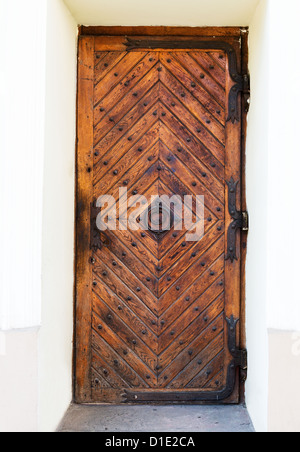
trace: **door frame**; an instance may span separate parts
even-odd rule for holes
[[[88,233],[90,220],[89,206],[82,202],[83,198],[80,194],[80,186],[79,181],[80,173],[84,168],[85,174],[84,178],[87,183],[87,171],[91,164],[93,153],[93,136],[86,132],[87,128],[85,122],[93,112],[92,104],[87,97],[83,100],[79,93],[79,80],[84,80],[87,85],[85,89],[92,95],[91,88],[92,73],[94,65],[94,56],[92,51],[96,38],[107,37],[123,37],[134,36],[153,37],[232,38],[240,39],[241,45],[241,64],[242,74],[248,74],[248,39],[249,31],[247,27],[147,27],[143,26],[127,27],[79,26],[78,50],[77,113],[75,203],[76,207],[75,224],[75,276],[74,299],[74,335],[73,358],[73,400],[77,403],[86,403],[90,400],[91,388],[86,383],[89,379],[89,369],[85,352],[89,347],[89,339],[87,333],[83,344],[83,331],[90,320],[87,317],[87,313],[77,301],[79,297],[89,297],[89,287],[85,287],[82,283],[85,272],[89,273],[91,270],[85,261],[85,252],[84,243],[89,243]],[[241,255],[240,259],[241,273],[240,288],[241,292],[240,305],[240,311],[239,342],[242,349],[246,349],[246,266],[247,244],[247,232],[241,231]],[[246,190],[246,148],[248,100],[241,95],[241,211],[247,211]],[[240,403],[245,402],[245,386],[246,376],[245,371],[241,371],[240,380]],[[78,150],[82,146],[92,150],[86,156]],[[80,64],[80,55],[86,55],[88,64]],[[81,351],[76,347],[81,337]],[[81,216],[81,224],[86,227],[79,226],[78,217]],[[84,136],[84,142],[78,140]]]

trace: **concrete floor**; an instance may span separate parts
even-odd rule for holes
[[[164,406],[160,407],[146,406],[85,406],[71,405],[57,432],[60,432],[133,432],[193,432],[217,432],[250,433],[255,431],[247,411],[243,406]]]

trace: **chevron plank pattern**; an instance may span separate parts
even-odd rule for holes
[[[205,236],[200,242],[185,242],[186,231],[170,230],[159,239],[150,231],[109,231],[110,246],[94,253],[92,313],[92,387],[99,392],[113,394],[123,388],[188,390],[189,389],[218,390],[226,385],[224,320],[225,192],[226,85],[226,56],[221,52],[189,51],[157,52],[96,52],[94,82],[94,166],[93,171],[94,199],[106,193],[118,198],[120,188],[126,187],[129,194],[145,195],[149,201],[153,195],[205,195]]]

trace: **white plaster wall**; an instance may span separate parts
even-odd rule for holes
[[[23,330],[0,333],[0,432],[11,433],[20,432],[25,433],[32,432],[36,432],[38,428],[38,394],[37,390],[38,384],[38,329],[34,329],[23,331]]]
[[[66,0],[64,1],[73,13],[79,24],[85,25],[130,26],[146,25],[153,26],[157,25],[174,26],[243,26],[249,25],[251,18],[259,0],[184,0],[152,0],[150,1],[140,0]]]
[[[250,217],[250,226],[248,246],[246,277],[247,338],[247,345],[249,356],[249,370],[246,390],[247,404],[251,416],[257,431],[267,431],[268,403],[268,348],[267,325],[267,305],[268,241],[269,212],[268,203],[268,172],[269,126],[268,122],[269,112],[269,93],[268,89],[269,79],[269,32],[269,0],[262,0],[257,10],[250,26],[249,53],[249,66],[251,78],[251,106],[248,121],[247,156],[246,166],[247,186],[247,200]]]
[[[0,229],[0,329],[4,330],[33,327],[40,324],[41,312],[41,243],[44,125],[45,56],[46,0],[1,0],[0,5],[1,26],[0,31],[0,52],[1,56],[0,73],[0,135],[1,139],[0,152],[0,210],[1,214]]]
[[[300,0],[288,0],[289,8],[283,8],[281,0],[271,0],[270,17],[271,22],[270,55],[270,77],[269,81],[270,99],[270,105],[269,182],[269,194],[270,226],[268,231],[269,243],[268,305],[268,328],[291,331],[300,331],[300,301],[299,276],[300,237],[299,233],[300,215],[299,203],[300,183],[299,171],[300,163],[299,140],[300,72],[300,61],[298,55],[298,49],[300,41],[300,29],[299,25],[300,11]]]
[[[45,149],[44,182],[43,202],[44,208],[43,216],[42,293],[42,325],[39,336],[39,431],[54,431],[72,399],[72,362],[74,259],[74,208],[76,105],[77,25],[62,0],[48,0],[47,19],[46,82]]]

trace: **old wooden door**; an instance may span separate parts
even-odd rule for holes
[[[80,402],[222,402],[235,403],[239,401],[239,367],[246,367],[245,354],[240,348],[241,226],[241,167],[242,95],[246,80],[241,75],[241,57],[240,36],[195,38],[123,37],[80,37],[78,103],[78,168],[76,331],[76,400]],[[119,189],[126,187],[129,196],[136,195],[205,195],[205,235],[197,242],[186,242],[186,231],[171,230],[161,234],[150,231],[117,230],[100,233],[96,227],[94,201],[106,193],[118,199]]]

